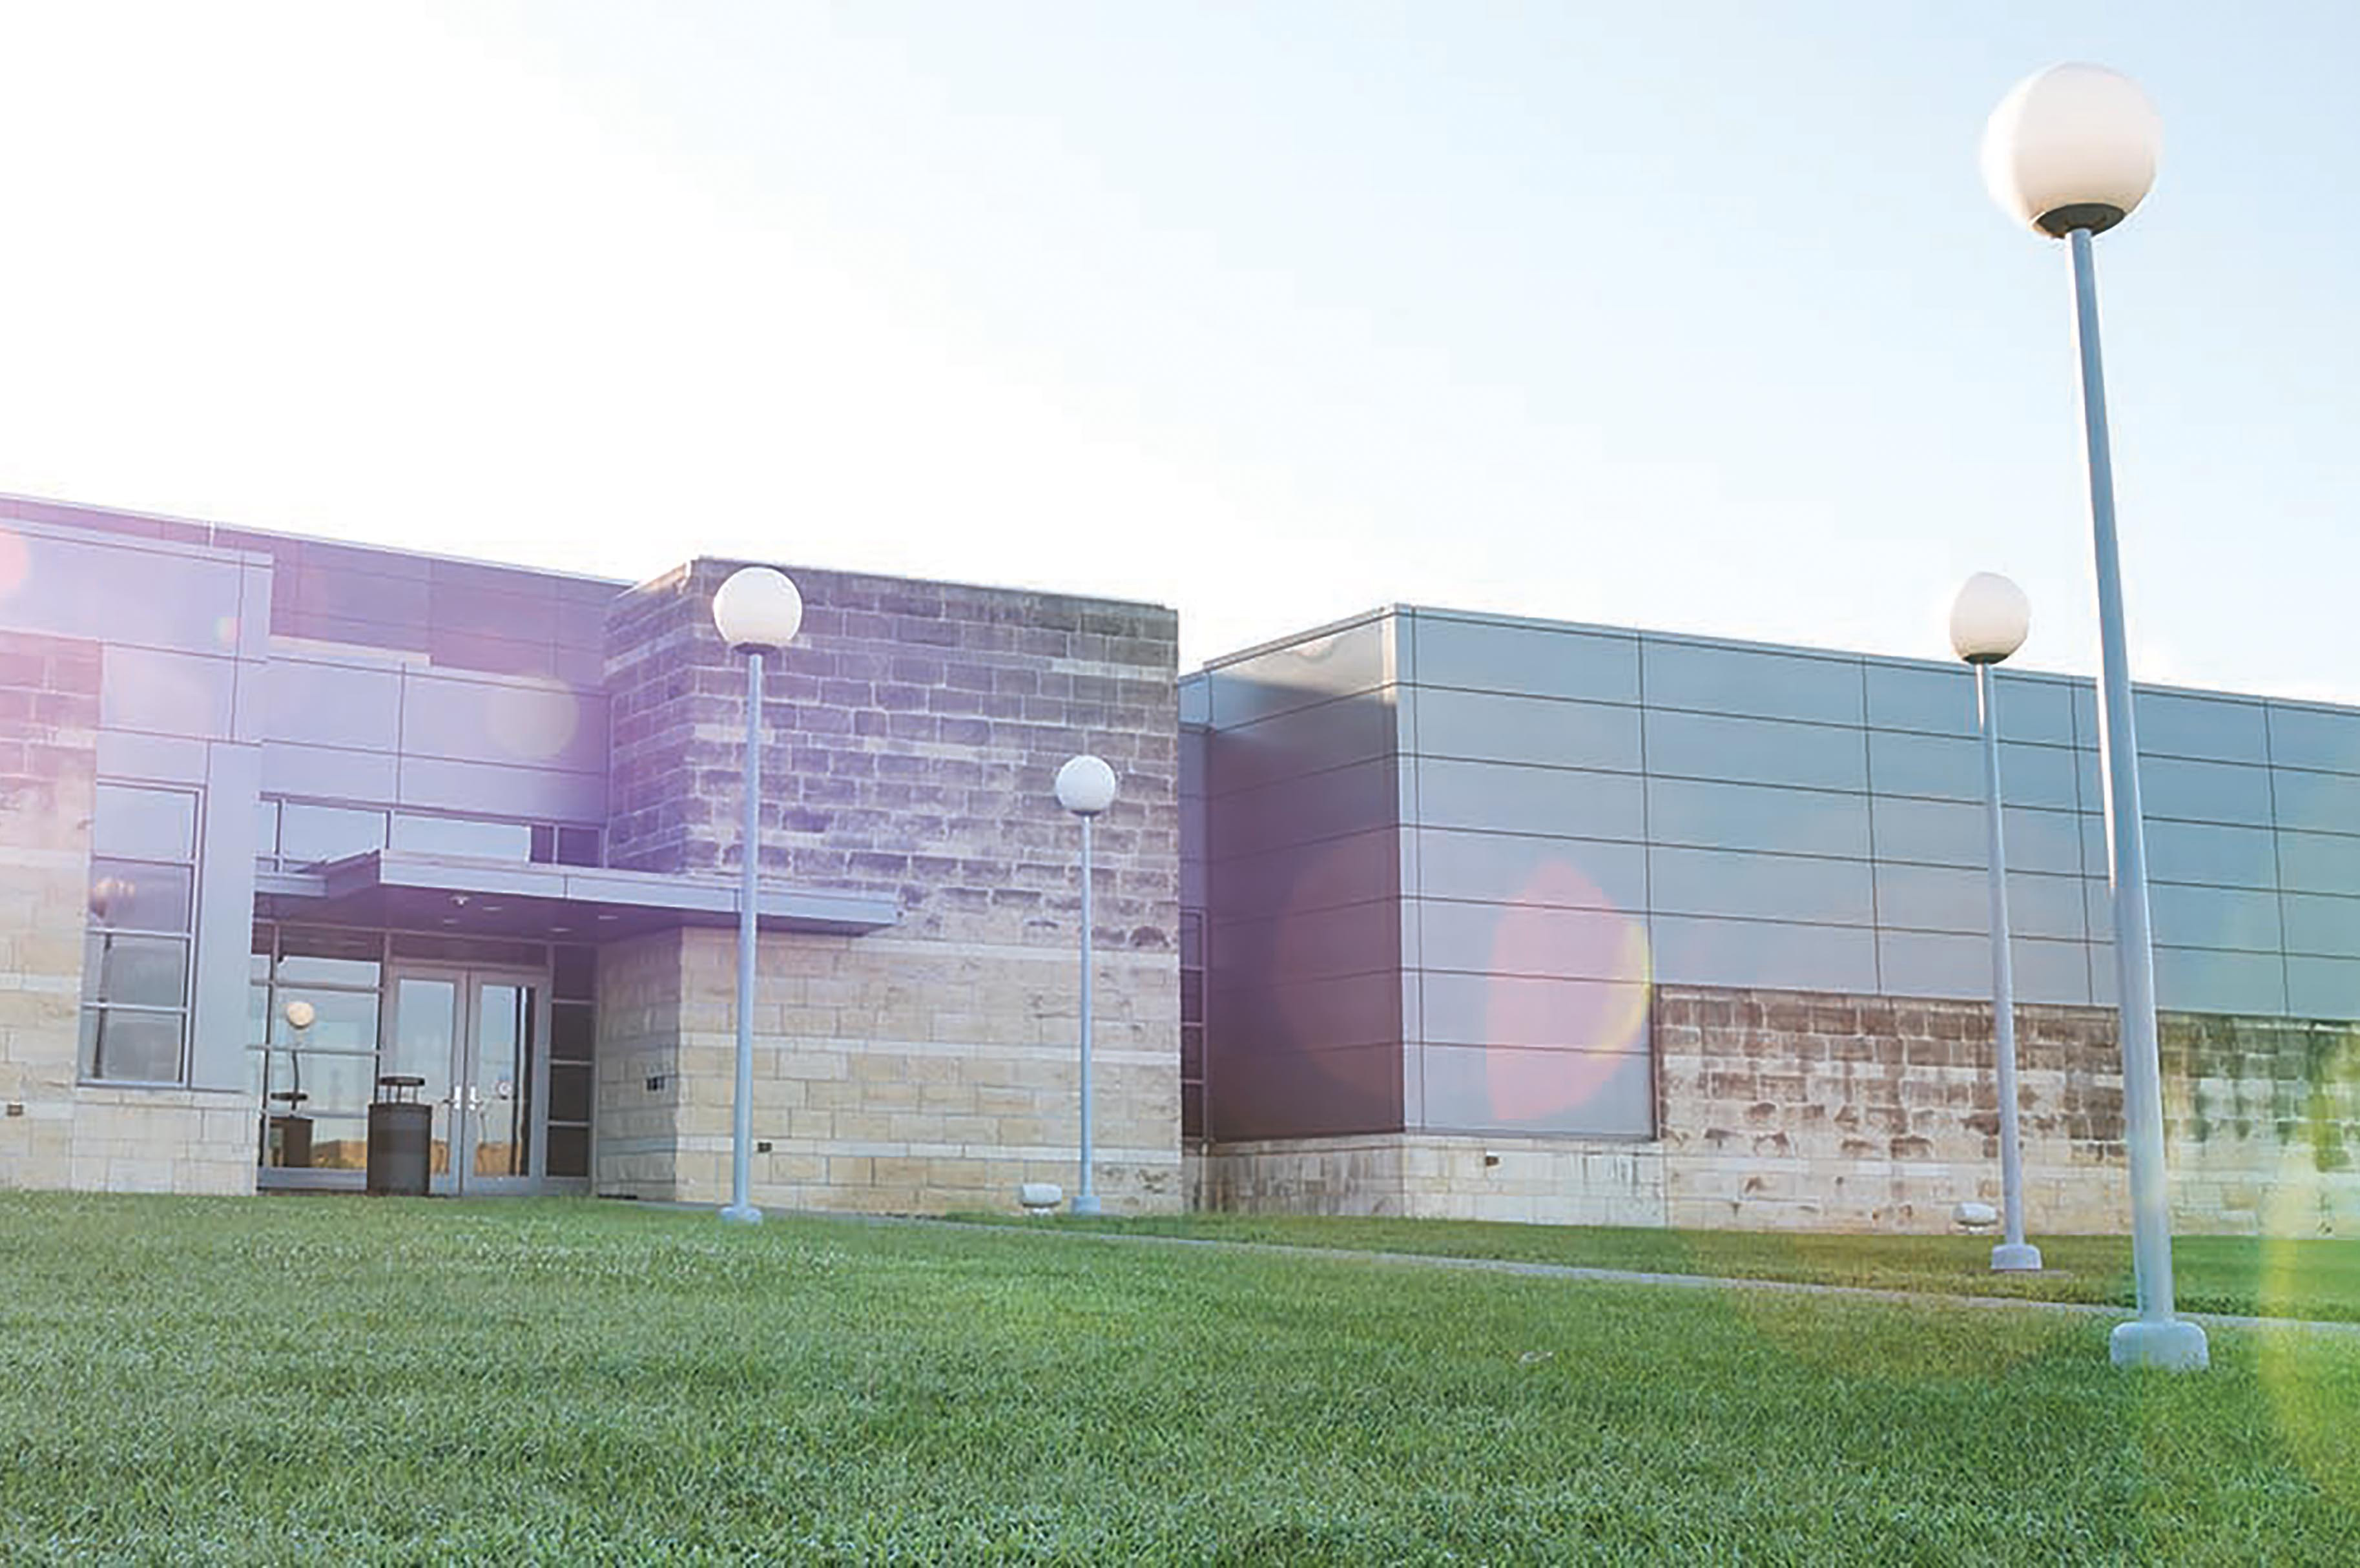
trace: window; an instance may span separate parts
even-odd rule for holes
[[[1203,916],[1199,910],[1182,910],[1180,930],[1181,1041],[1180,1077],[1182,1133],[1185,1138],[1204,1138],[1205,1067]]]
[[[194,791],[104,781],[97,785],[93,826],[81,1018],[80,1072],[88,1080],[177,1084],[185,1081],[185,1051],[195,898],[199,798]]]
[[[603,864],[603,830],[596,826],[481,818],[426,812],[385,811],[332,803],[265,798],[259,802],[257,819],[257,855],[266,868],[302,869],[377,850],[595,867]]]

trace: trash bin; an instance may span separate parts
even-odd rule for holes
[[[286,1107],[268,1116],[265,1163],[273,1168],[305,1169],[311,1167],[312,1119],[300,1110],[310,1095],[300,1091],[280,1091],[268,1095],[271,1101]]]
[[[379,1094],[367,1110],[366,1191],[373,1194],[424,1195],[428,1192],[432,1106],[417,1101],[417,1093],[425,1081],[420,1076],[393,1074],[378,1077]]]

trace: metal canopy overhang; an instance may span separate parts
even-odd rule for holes
[[[264,918],[388,929],[548,941],[600,942],[685,926],[735,927],[739,914],[737,879],[499,861],[379,850],[298,872],[257,870],[257,913]],[[894,898],[836,891],[770,886],[760,890],[758,921],[763,931],[860,934],[897,924],[900,910]]]

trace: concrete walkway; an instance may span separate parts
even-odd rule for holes
[[[1102,1230],[1049,1224],[1037,1225],[991,1225],[922,1217],[830,1215],[872,1224],[986,1233],[1003,1232],[1121,1245],[1206,1249],[1323,1260],[1483,1272],[1585,1282],[1654,1286],[1702,1290],[1779,1292],[1907,1305],[2011,1310],[2026,1309],[2118,1320],[2135,1315],[2122,1306],[1766,1279],[1640,1271],[1502,1259],[1441,1256]],[[2360,1323],[2184,1312],[2179,1315],[2209,1327],[2360,1336]]]

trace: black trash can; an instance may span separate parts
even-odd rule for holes
[[[378,1078],[379,1094],[367,1110],[366,1190],[370,1194],[424,1195],[428,1192],[432,1106],[417,1101],[417,1093],[425,1080],[417,1076],[396,1074]]]

